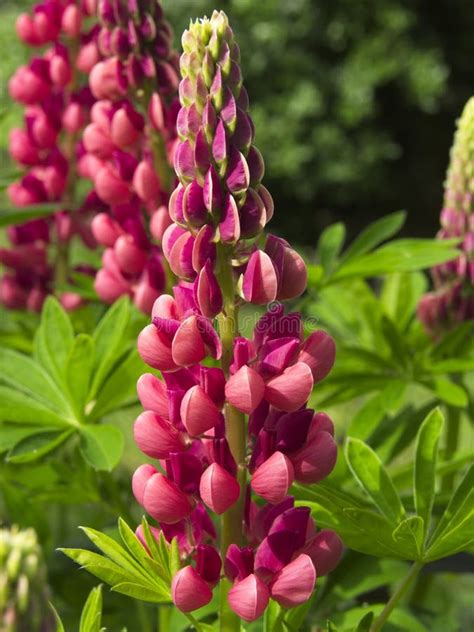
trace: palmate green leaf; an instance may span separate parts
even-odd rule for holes
[[[388,414],[395,413],[402,404],[404,395],[407,387],[406,383],[399,381],[393,380],[379,393],[367,400],[352,419],[347,430],[347,435],[364,441],[368,439],[379,425],[383,418]]]
[[[1,454],[9,450],[24,438],[32,434],[36,434],[39,430],[37,426],[15,425],[17,424],[0,423],[0,454]],[[50,430],[58,432],[58,428],[44,428],[40,431]]]
[[[101,632],[102,604],[102,588],[100,585],[92,589],[85,604],[81,615],[80,622],[79,632]]]
[[[417,516],[413,516],[406,519],[399,524],[393,532],[393,538],[406,553],[407,559],[416,560],[420,560],[422,556],[424,537],[424,523],[423,518]]]
[[[94,367],[94,375],[90,391],[90,399],[95,398],[100,388],[114,364],[123,352],[124,340],[124,335],[130,320],[130,303],[128,297],[122,297],[109,309],[101,320],[94,332],[93,337],[95,344]]]
[[[467,357],[465,358],[452,358],[431,363],[426,366],[427,370],[434,375],[450,373],[461,373],[474,371],[474,357]]]
[[[80,450],[84,458],[94,469],[99,470],[111,471],[117,465],[121,458],[124,446],[124,438],[122,433],[118,427],[107,424],[97,425],[88,424],[80,426],[81,438]]]
[[[41,402],[61,415],[65,417],[72,416],[71,408],[69,403],[63,392],[47,372],[37,363],[29,357],[16,351],[5,348],[0,348],[0,361],[1,371],[0,380],[31,397]]]
[[[40,328],[39,326],[35,338],[35,348],[34,352],[35,358],[40,365],[51,374],[57,383],[61,385],[65,384],[65,374],[64,369],[74,341],[74,334],[72,325],[69,317],[65,311],[54,297],[50,296],[46,300],[42,311]]]
[[[59,548],[58,550],[77,563],[84,569],[102,581],[112,586],[122,583],[136,580],[135,576],[122,568],[117,564],[103,556],[94,552],[80,549]]]
[[[410,362],[410,350],[403,336],[388,316],[383,316],[381,320],[381,330],[385,341],[390,349],[392,357],[397,363],[403,367],[407,367]]]
[[[471,496],[471,507],[465,518],[460,522],[454,521],[452,528],[447,530],[441,535],[437,539],[428,549],[424,559],[427,561],[432,561],[453,555],[462,551],[468,551],[474,544],[474,507],[472,503],[473,498]]]
[[[74,340],[66,361],[65,370],[66,380],[69,393],[78,419],[83,420],[84,416],[84,410],[87,400],[94,356],[94,342],[91,336],[84,334],[79,334]]]
[[[346,233],[345,227],[343,223],[337,223],[330,226],[323,231],[320,237],[317,248],[317,255],[326,275],[330,274],[338,257],[343,245]]]
[[[406,216],[406,211],[398,211],[380,219],[372,223],[366,228],[359,235],[346,250],[341,258],[341,262],[347,262],[371,250],[384,241],[390,238],[400,230],[405,222]]]
[[[395,524],[402,520],[405,516],[405,512],[398,493],[382,463],[374,451],[367,445],[358,439],[349,437],[346,444],[346,460],[353,475],[363,490],[367,492],[379,509],[387,518],[391,523]]]
[[[474,465],[471,465],[466,472],[452,496],[445,511],[431,537],[430,543],[436,542],[436,539],[446,531],[449,531],[456,522],[462,521],[469,512],[471,507],[474,494]]]
[[[155,587],[151,588],[148,586],[143,584],[130,582],[124,582],[124,583],[113,585],[112,591],[120,593],[142,601],[145,601],[151,603],[167,603],[171,601],[171,597],[169,591],[161,590]]]
[[[48,205],[35,205],[22,207],[21,209],[17,208],[5,209],[0,210],[0,228],[3,228],[12,225],[22,224],[37,218],[46,217],[63,208],[56,204],[50,204]]]
[[[355,632],[359,624],[368,613],[372,613],[374,618],[378,617],[386,604],[372,604],[368,606],[357,607],[342,613],[335,613],[331,618],[337,623],[337,627],[338,632]],[[422,623],[407,610],[397,606],[390,614],[390,624],[396,625],[397,630],[401,630],[404,632],[430,632]]]
[[[402,559],[407,559],[406,553],[403,547],[398,544],[393,538],[393,525],[383,516],[373,511],[347,508],[343,511],[346,518],[353,530],[349,535],[345,533],[340,535],[345,544],[351,548],[360,552],[381,557],[394,557]]]
[[[438,342],[433,345],[431,352],[431,358],[438,360],[443,360],[446,356],[451,357],[464,356],[471,357],[474,346],[473,338],[474,330],[474,322],[473,320],[462,323],[449,332]]]
[[[27,463],[35,461],[51,452],[62,444],[73,434],[74,430],[72,428],[62,432],[55,430],[51,430],[47,432],[35,433],[22,439],[11,448],[7,456],[7,461],[11,463]]]
[[[94,406],[88,416],[90,420],[95,420],[100,419],[106,414],[115,410],[132,404],[137,401],[136,387],[136,383],[139,377],[145,372],[147,368],[137,351],[134,348],[121,364],[119,364],[108,378],[101,388]]]
[[[395,273],[386,276],[381,290],[380,300],[385,313],[395,323],[398,331],[404,331],[414,316],[417,306],[421,297],[427,289],[427,280],[424,274],[417,272],[411,273]]]
[[[39,426],[64,428],[70,425],[70,420],[65,419],[56,412],[41,402],[23,393],[4,386],[0,386],[0,420]]]
[[[425,534],[428,532],[435,491],[435,482],[436,464],[438,452],[438,445],[444,421],[441,411],[437,408],[430,413],[426,418],[419,429],[417,437],[414,476],[414,496],[416,512],[423,520],[424,524]]]
[[[121,538],[131,555],[137,560],[152,582],[156,583],[166,591],[168,585],[164,581],[168,583],[172,580],[167,566],[163,567],[154,559],[149,555],[134,533],[123,519],[119,518],[119,530]],[[158,577],[162,579],[158,583],[157,579]]]
[[[442,401],[452,406],[463,408],[468,405],[468,396],[464,388],[455,383],[445,376],[437,376],[432,380],[428,381],[424,380],[419,382],[422,384],[436,395]]]
[[[362,276],[367,277],[400,272],[410,272],[425,269],[458,258],[459,252],[455,247],[457,240],[404,239],[391,242],[375,251],[345,262],[334,274],[327,283],[334,283],[349,278]]]

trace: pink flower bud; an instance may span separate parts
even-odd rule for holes
[[[178,486],[160,473],[157,473],[152,475],[146,484],[144,489],[143,500],[143,505],[148,513],[159,522],[163,522],[169,524],[174,524],[189,516],[193,509],[193,505],[189,497],[177,487]]]
[[[29,105],[41,102],[48,96],[51,90],[51,86],[38,74],[26,66],[20,66],[17,70],[9,82],[9,91],[11,98],[26,105]]]
[[[91,225],[93,234],[98,243],[108,247],[113,247],[119,236],[123,234],[123,230],[118,223],[105,213],[100,213],[94,217]]]
[[[293,299],[300,296],[305,291],[307,283],[307,270],[305,262],[299,254],[291,248],[288,247],[283,249],[283,261],[281,278],[279,279],[277,297],[278,300],[286,300]]]
[[[61,26],[65,34],[72,38],[76,37],[80,34],[82,26],[82,16],[79,8],[75,5],[70,5],[65,9],[62,17]]]
[[[62,119],[62,123],[64,127],[69,133],[73,134],[78,132],[83,126],[85,121],[85,117],[84,112],[82,106],[78,103],[71,102],[67,106],[63,114]]]
[[[95,123],[92,123],[85,128],[83,134],[83,140],[86,150],[92,154],[100,158],[110,158],[114,149],[114,145],[108,133],[99,125]]]
[[[94,281],[94,288],[101,300],[107,303],[112,303],[123,295],[131,294],[130,287],[127,281],[119,274],[110,270],[104,268],[99,270]]]
[[[89,76],[89,85],[92,92],[97,99],[109,99],[113,101],[122,98],[125,93],[119,83],[119,63],[117,58],[109,58],[104,61],[98,62],[92,69]]]
[[[163,131],[166,127],[165,112],[165,106],[159,94],[155,92],[151,97],[148,110],[149,119],[155,130],[159,131]]]
[[[137,345],[139,353],[143,360],[151,367],[164,371],[173,371],[178,368],[173,359],[171,345],[168,339],[163,333],[158,331],[154,325],[148,325],[143,329],[139,335]]]
[[[46,291],[40,287],[34,287],[29,293],[27,298],[26,307],[30,310],[36,312],[41,312],[43,304],[46,299],[47,295]],[[66,305],[64,309],[68,309]],[[64,295],[60,298],[62,299]]]
[[[133,178],[133,186],[135,191],[144,202],[155,202],[159,198],[160,192],[160,184],[157,176],[154,170],[147,160],[143,160],[136,168]]]
[[[180,411],[182,420],[188,432],[192,436],[197,436],[216,426],[219,422],[221,417],[219,410],[211,399],[198,384],[187,391],[182,401]]]
[[[50,78],[54,85],[60,88],[65,86],[71,81],[72,77],[72,71],[68,62],[63,56],[59,55],[54,55],[50,61]]]
[[[61,294],[60,299],[61,305],[68,311],[73,311],[77,309],[82,306],[84,302],[82,297],[76,293],[70,292],[66,292]]]
[[[159,243],[161,243],[164,234],[167,228],[171,225],[172,221],[169,215],[168,209],[164,206],[161,206],[153,213],[150,222],[150,231],[154,239]]]
[[[58,132],[55,127],[44,113],[41,113],[36,116],[32,125],[31,132],[35,142],[40,148],[52,148],[56,143]]]
[[[13,277],[5,276],[0,279],[0,302],[8,308],[11,309],[21,309],[26,306],[27,298],[27,292],[18,283]]]
[[[131,192],[128,185],[111,167],[107,165],[100,170],[95,179],[95,184],[96,192],[103,201],[108,204],[114,204],[125,203],[129,201],[131,197]]]
[[[16,31],[18,38],[28,45],[32,46],[36,46],[40,44],[40,39],[36,31],[35,25],[33,20],[29,14],[23,13],[18,16],[16,23]]]
[[[146,485],[152,476],[157,473],[156,468],[149,464],[142,464],[134,473],[132,479],[132,490],[135,497],[139,504],[143,505],[144,492]]]
[[[172,581],[171,588],[172,598],[175,605],[181,612],[190,612],[204,606],[210,602],[212,598],[212,592],[207,583],[200,577],[195,569],[190,566],[186,566],[177,572]]]
[[[276,576],[270,587],[271,597],[282,606],[289,608],[305,603],[310,597],[313,591],[316,580],[316,572],[310,557],[305,554],[301,554],[294,560],[284,567]]]
[[[140,138],[140,131],[133,123],[127,112],[124,108],[122,108],[116,111],[112,119],[111,128],[111,137],[113,141],[119,148],[124,149],[134,144]]]
[[[223,304],[223,299],[221,290],[209,260],[201,270],[198,277],[195,282],[195,297],[202,314],[208,318],[213,318],[222,310]]]
[[[183,436],[174,426],[154,412],[150,411],[145,411],[137,417],[134,426],[134,437],[139,449],[148,456],[157,459],[163,459],[168,458],[170,452],[179,452],[185,449],[185,444]]]
[[[233,586],[229,592],[228,597],[229,604],[233,611],[241,618],[248,622],[258,619],[264,612],[268,604],[270,596],[267,586],[254,574],[250,574],[244,579]]]
[[[275,269],[270,258],[264,251],[256,250],[251,256],[248,262],[246,270],[243,276],[242,285],[242,290],[245,300],[251,303],[262,305],[274,301],[277,295],[277,291],[278,283]]]
[[[271,379],[267,384],[265,390],[265,398],[269,403],[277,408],[286,412],[292,412],[297,410],[309,399],[313,386],[313,379],[311,371],[308,365],[302,362],[298,362],[284,370],[282,374]]]
[[[89,74],[98,62],[99,60],[99,52],[95,41],[92,41],[80,47],[80,49],[76,61],[76,66],[79,71],[85,74]]]
[[[272,504],[280,503],[287,496],[289,488],[293,482],[294,478],[294,472],[292,463],[288,457],[281,452],[277,451],[268,459],[261,464],[253,474],[251,482],[251,486],[254,492]]]
[[[328,476],[334,467],[337,459],[337,446],[333,438],[328,432],[320,431],[308,437],[306,444],[299,450],[295,452],[291,455],[296,480],[305,483],[316,483],[322,480]]]
[[[328,529],[324,529],[315,536],[305,548],[304,551],[311,559],[316,571],[318,577],[326,575],[334,570],[340,561],[343,551],[343,543],[337,534],[333,531]]]
[[[13,159],[24,165],[33,166],[39,162],[39,153],[37,148],[33,145],[27,132],[21,129],[14,129],[10,132],[9,143],[9,151]]]
[[[311,369],[315,383],[324,379],[331,370],[335,360],[336,350],[335,343],[331,336],[322,330],[319,330],[312,333],[303,344],[303,345],[297,361],[306,363]]]
[[[147,261],[147,252],[136,246],[135,241],[132,235],[124,234],[118,237],[114,245],[114,251],[118,265],[123,272],[127,274],[137,274],[142,272]]]
[[[193,315],[182,322],[173,340],[172,347],[172,356],[176,365],[181,366],[190,366],[198,363],[206,357],[207,353],[201,333],[200,322],[197,317]]]
[[[139,379],[137,383],[137,390],[140,401],[144,409],[153,411],[165,419],[168,417],[168,399],[166,386],[164,382],[152,374],[150,373],[144,373]]]
[[[232,376],[231,376],[227,382],[225,390],[227,400],[239,410],[248,414],[255,410],[262,400],[265,392],[265,385],[260,375],[253,368],[244,365]]]
[[[230,473],[217,463],[212,463],[204,472],[201,477],[199,490],[202,500],[211,510],[220,515],[226,511],[237,502],[240,495],[240,486],[237,480]]]

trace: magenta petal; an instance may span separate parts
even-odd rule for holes
[[[211,510],[220,515],[226,511],[236,503],[240,495],[240,485],[234,476],[233,476],[217,463],[212,463],[205,471],[201,477],[200,486],[200,494],[203,501]]]
[[[264,175],[265,169],[263,158],[259,150],[253,145],[249,149],[247,160],[249,172],[249,179],[251,184],[255,186],[259,184],[262,179]]]
[[[163,522],[169,524],[173,524],[189,516],[193,509],[193,505],[188,496],[177,487],[178,486],[160,473],[152,474],[145,486],[143,497],[143,505],[148,513],[159,522]]]
[[[273,345],[276,347],[265,355],[260,364],[260,369],[264,376],[271,376],[280,374],[288,366],[295,356],[300,347],[300,343],[298,339],[294,338],[289,338],[287,342],[282,342],[281,344]]]
[[[156,468],[149,464],[143,464],[138,468],[133,475],[132,480],[132,490],[135,497],[139,504],[143,506],[143,499],[145,487],[149,480],[153,475],[157,473]]]
[[[220,116],[229,132],[232,133],[235,131],[237,122],[237,105],[234,96],[229,88],[226,88],[224,96],[224,101],[222,109],[221,108]]]
[[[208,319],[202,316],[198,316],[199,328],[203,342],[206,346],[208,354],[215,359],[220,359],[222,354],[222,344],[219,336],[213,326],[212,322]]]
[[[183,207],[183,201],[185,189],[183,185],[179,184],[172,194],[169,201],[169,214],[172,220],[180,224],[184,224],[185,222]]]
[[[196,167],[203,176],[208,170],[210,166],[211,162],[210,163],[209,148],[205,137],[204,132],[201,128],[196,136],[194,154],[194,159]]]
[[[172,249],[178,239],[187,233],[186,229],[179,226],[175,224],[171,224],[165,231],[163,235],[162,241],[162,245],[163,253],[167,260],[169,261]],[[184,216],[183,219],[184,222]]]
[[[232,143],[236,146],[239,151],[247,153],[253,139],[254,133],[253,127],[250,121],[248,114],[240,108],[237,108],[236,116],[237,114],[236,128],[232,138]]]
[[[274,301],[277,293],[277,278],[274,266],[269,256],[263,250],[256,250],[251,256],[248,262],[242,281],[242,290],[245,300],[251,303],[262,305]]]
[[[192,265],[194,270],[199,273],[208,260],[214,262],[216,255],[216,246],[214,241],[215,237],[215,231],[212,225],[205,224],[199,231],[195,238],[192,255]]]
[[[245,158],[242,153],[235,148],[231,147],[227,172],[226,184],[230,192],[237,195],[243,193],[248,189],[250,182],[250,176],[249,167]]]
[[[220,118],[216,130],[212,145],[212,151],[213,157],[216,163],[220,165],[226,161],[228,152],[228,148],[226,132],[224,124]]]
[[[168,411],[168,400],[166,390],[166,384],[151,373],[144,373],[139,379],[137,383],[137,390],[140,401],[144,409],[154,411],[162,417],[166,419]]]
[[[334,467],[337,459],[337,445],[332,437],[328,432],[320,431],[315,434],[302,448],[291,455],[296,480],[305,483],[316,483],[322,480],[328,476]]]
[[[343,551],[343,543],[337,534],[333,530],[325,529],[318,533],[305,548],[304,552],[310,557],[316,570],[318,577],[326,575],[335,569],[341,558]]]
[[[264,613],[269,601],[269,592],[267,586],[257,577],[253,573],[241,581],[237,582],[230,590],[228,596],[229,605],[238,616],[248,622],[256,620]]]
[[[199,482],[203,469],[202,461],[189,451],[185,452],[176,452],[169,455],[170,468],[174,483],[184,492],[188,494],[195,494],[199,487]]]
[[[203,195],[203,190],[196,180],[193,180],[186,188],[183,198],[183,209],[184,217],[189,224],[193,227],[199,228],[206,222],[207,210],[204,204]]]
[[[291,559],[295,550],[293,534],[289,531],[279,531],[264,538],[257,549],[255,557],[255,572],[263,581],[268,581],[286,565]]]
[[[193,148],[188,140],[185,141],[178,144],[175,152],[174,163],[176,172],[179,178],[183,181],[191,181],[194,177],[195,173],[194,154]]]
[[[209,260],[201,271],[195,282],[195,298],[202,314],[208,318],[213,318],[222,310],[223,304],[223,299],[221,290]]]
[[[138,352],[144,361],[151,367],[164,371],[173,371],[178,367],[173,360],[171,350],[171,346],[167,337],[158,331],[154,325],[147,325],[139,335],[137,343]]]
[[[275,452],[271,457],[262,463],[253,474],[251,482],[251,486],[255,493],[271,503],[276,504],[282,502],[287,495],[289,488],[293,482],[294,478],[294,473],[293,466],[290,460],[281,452]]]
[[[305,545],[308,529],[309,521],[311,520],[309,507],[291,507],[276,517],[273,522],[269,530],[269,535],[283,531],[291,532],[293,536],[293,544],[294,550],[299,549]]]
[[[305,603],[310,597],[314,589],[316,578],[316,572],[310,557],[305,554],[301,554],[280,571],[272,583],[270,589],[272,598],[284,607],[290,608]]]
[[[171,590],[173,602],[178,609],[183,612],[191,612],[204,606],[210,602],[212,598],[212,592],[205,580],[202,579],[194,568],[190,566],[186,566],[177,572],[172,581]]]
[[[307,364],[311,369],[315,383],[320,381],[325,378],[330,371],[335,361],[336,350],[335,343],[331,336],[322,330],[319,330],[312,333],[303,344],[298,360]]]
[[[220,420],[220,412],[212,400],[198,384],[187,391],[182,401],[180,410],[182,421],[191,436],[197,436],[216,426]]]
[[[253,369],[244,364],[235,374],[231,376],[227,382],[225,391],[227,400],[239,410],[248,414],[254,411],[263,399],[265,389],[265,385],[260,375]]]
[[[244,205],[241,207],[240,212],[241,238],[247,239],[251,238],[259,234],[263,229],[266,223],[266,216],[265,207],[259,195],[253,190],[249,188]]]
[[[308,399],[311,393],[313,386],[313,379],[311,370],[303,361],[298,363],[285,369],[282,374],[272,379],[267,383],[265,391],[265,397],[269,403],[277,408],[286,412],[292,412],[299,409]]]
[[[278,420],[276,428],[276,449],[281,451],[286,454],[299,449],[303,446],[308,436],[308,432],[312,422],[314,412],[310,409],[303,409],[294,412],[285,414]]]
[[[225,387],[226,381],[224,373],[221,368],[207,367],[201,366],[199,378],[200,380],[200,385],[218,407],[221,408],[225,401]]]
[[[287,300],[295,298],[299,296],[305,291],[307,283],[307,270],[305,262],[299,254],[294,250],[290,248],[283,248],[283,260],[282,273],[279,282],[277,296],[278,300]]]
[[[211,165],[206,175],[204,180],[203,195],[204,203],[208,211],[214,214],[221,208],[223,199],[221,185],[219,177],[214,167]]]
[[[254,568],[254,550],[251,546],[239,548],[236,544],[231,544],[227,551],[224,566],[224,570],[227,577],[232,583],[236,580],[240,581],[252,573]]]
[[[232,195],[227,195],[224,202],[224,206],[220,223],[219,228],[221,240],[226,243],[235,243],[240,237],[240,220],[237,205]]]
[[[138,446],[146,455],[156,459],[161,459],[168,458],[170,452],[177,452],[185,449],[185,443],[182,434],[174,426],[152,411],[143,411],[136,420],[134,426],[134,437]]]
[[[207,353],[202,338],[197,316],[193,315],[184,320],[174,338],[172,345],[172,356],[175,363],[179,366],[191,366],[198,363],[206,357]]]
[[[270,193],[263,185],[260,185],[258,189],[258,195],[262,200],[265,207],[266,215],[266,224],[270,221],[273,216],[274,212],[274,203]]]
[[[219,580],[222,564],[220,556],[217,550],[214,546],[200,544],[196,548],[196,569],[199,575],[207,582],[214,584]]]
[[[178,238],[171,249],[168,260],[171,269],[178,277],[189,280],[193,280],[195,276],[195,272],[192,266],[192,257],[195,238],[191,233],[186,232]]]

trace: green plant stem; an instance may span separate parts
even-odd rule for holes
[[[170,607],[166,605],[158,606],[158,632],[171,632],[170,625],[172,611]]]
[[[416,562],[411,566],[409,571],[385,606],[381,613],[375,620],[370,628],[370,632],[379,632],[388,620],[392,612],[402,598],[406,593],[410,585],[420,571],[423,565],[423,562]]]
[[[460,423],[461,411],[458,407],[448,406],[447,411],[447,429],[446,442],[444,454],[444,460],[449,461],[456,453],[458,446],[460,430]],[[451,491],[454,483],[456,472],[450,472],[445,474],[442,481],[442,491],[448,492]]]
[[[232,454],[238,466],[238,478],[241,492],[239,500],[227,511],[222,515],[221,530],[221,555],[224,560],[230,543],[242,544],[242,529],[244,513],[246,478],[245,456],[246,440],[246,431],[245,416],[230,404],[225,405],[225,415],[226,437]],[[220,336],[222,344],[222,353],[221,366],[227,378],[232,360],[234,339],[238,333],[238,314],[235,302],[235,290],[233,273],[231,263],[231,251],[224,244],[218,244],[217,275],[223,296],[224,308],[218,318]],[[230,587],[229,581],[224,578],[221,582],[220,607],[220,632],[240,632],[240,619],[229,607],[227,597]]]

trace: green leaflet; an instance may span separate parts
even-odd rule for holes
[[[98,425],[89,425],[80,426],[81,438],[81,443],[80,447],[83,457],[94,469],[99,470],[111,471],[119,462],[123,452],[124,444],[124,438],[122,432],[116,427],[108,424]]]

